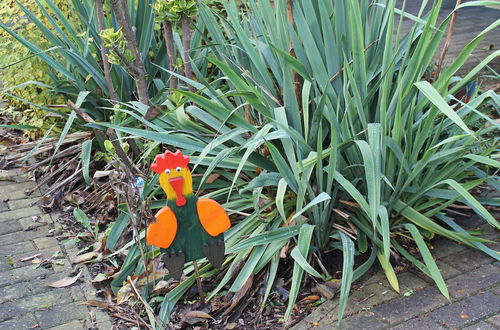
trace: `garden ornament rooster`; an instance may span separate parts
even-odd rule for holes
[[[169,151],[156,156],[155,161],[151,166],[153,171],[159,175],[160,184],[167,196],[168,206],[163,207],[155,216],[157,222],[152,222],[148,227],[146,237],[147,244],[162,248],[164,265],[169,271],[174,279],[180,279],[185,262],[192,261],[207,257],[215,268],[219,268],[223,263],[225,250],[223,233],[231,226],[229,218],[222,206],[215,201],[207,198],[199,198],[193,194],[192,178],[188,165],[190,159],[179,150],[174,153]]]

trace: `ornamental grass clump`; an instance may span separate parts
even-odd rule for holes
[[[122,102],[113,121],[104,119],[86,126],[101,131],[111,129],[119,133],[120,139],[133,138],[140,148],[139,164],[146,162],[162,148],[181,148],[193,161],[193,187],[196,194],[218,200],[231,215],[232,227],[224,234],[227,254],[217,285],[208,295],[208,300],[229,291],[242,296],[254,288],[263,309],[279,276],[290,280],[285,320],[291,319],[304,277],[330,281],[335,270],[328,264],[333,251],[342,251],[342,272],[338,318],[342,319],[352,282],[359,278],[376,263],[381,265],[391,286],[399,292],[394,256],[403,256],[433,280],[443,295],[449,299],[448,289],[425,241],[439,235],[478,249],[498,260],[500,255],[485,245],[489,241],[462,229],[448,214],[448,208],[455,203],[465,204],[493,227],[500,227],[484,205],[488,203],[498,205],[498,199],[480,199],[469,192],[485,182],[498,189],[498,137],[493,137],[500,126],[487,115],[499,105],[496,92],[473,93],[467,102],[453,96],[478,76],[478,72],[500,55],[500,50],[491,54],[461,78],[455,76],[485,35],[500,25],[497,20],[466,45],[457,57],[430,82],[424,79],[444,37],[452,14],[439,23],[438,18],[442,0],[433,1],[430,11],[424,11],[425,1],[417,17],[396,8],[396,0],[358,1],[221,0],[219,8],[197,1],[198,16],[192,40],[181,48],[179,34],[172,36],[178,53],[184,55],[184,63],[192,64],[193,78],[185,70],[183,76],[168,62],[152,63],[148,53],[159,43],[139,44],[151,86],[166,88],[167,78],[173,77],[187,86],[173,87],[179,98],[174,102],[168,93],[158,93],[154,100],[161,108],[156,117],[144,118],[152,107],[144,102]],[[130,215],[124,210],[110,229],[106,247],[114,256],[128,249],[127,256],[110,285],[117,292],[128,285],[128,276],[149,277],[147,258],[158,257],[159,251],[149,246],[141,246],[127,235],[128,243],[117,247],[118,240],[125,231]],[[163,296],[153,293],[154,284],[169,275],[142,284],[142,295],[159,308],[159,323],[167,324],[176,303],[195,281],[191,265],[186,265],[186,279]],[[142,197],[155,208],[164,206],[157,182],[159,177],[148,174]],[[209,278],[217,272],[206,262],[199,272],[203,278]],[[155,6],[155,12],[164,29],[169,16]],[[403,34],[400,23],[402,19],[414,21],[408,34]],[[417,246],[420,255],[413,255],[404,241]],[[146,26],[138,22],[136,34],[143,37]],[[366,255],[362,263],[355,267],[354,255]],[[454,9],[480,5],[484,2],[467,2]],[[120,65],[115,65],[116,74],[124,70]],[[104,106],[99,110],[106,114],[111,108]],[[161,34],[154,34],[154,40],[161,40]],[[155,13],[148,11],[152,23]]]
[[[489,241],[463,231],[447,214],[447,208],[455,202],[466,204],[488,223],[497,228],[499,224],[484,207],[469,191],[485,182],[498,187],[498,178],[485,173],[485,168],[499,168],[494,152],[499,138],[484,138],[499,127],[487,115],[497,104],[498,96],[492,91],[473,95],[467,104],[454,97],[455,93],[466,86],[499,52],[492,53],[462,79],[454,76],[486,33],[499,26],[498,20],[470,42],[432,84],[422,79],[438,50],[451,14],[442,22],[437,22],[441,1],[436,1],[429,12],[413,19],[415,24],[408,34],[402,35],[395,18],[407,15],[395,8],[395,1],[358,2],[354,1],[294,1],[291,16],[285,1],[250,1],[243,4],[228,0],[224,3],[225,17],[206,6],[200,6],[200,21],[206,27],[208,44],[213,44],[210,62],[221,74],[204,84],[180,77],[197,89],[197,93],[181,91],[187,101],[182,108],[171,108],[183,114],[179,122],[189,133],[171,132],[166,135],[152,125],[147,130],[110,126],[122,132],[191,150],[198,169],[203,169],[199,187],[213,174],[223,177],[227,185],[210,192],[211,196],[220,196],[239,211],[250,214],[227,232],[228,270],[210,297],[227,287],[233,292],[244,290],[255,274],[266,272],[266,289],[260,303],[265,304],[277,275],[278,266],[283,253],[294,261],[286,319],[291,316],[304,274],[323,280],[331,279],[324,254],[333,249],[342,249],[343,265],[338,318],[342,318],[351,283],[362,275],[377,261],[383,268],[391,286],[399,293],[399,285],[391,255],[402,255],[433,280],[443,295],[449,298],[448,290],[425,240],[439,235],[479,249],[497,259],[499,254],[483,244]],[[167,294],[160,315],[167,316],[178,295]],[[420,258],[411,254],[402,243],[402,238],[411,238],[421,254]],[[354,268],[355,253],[368,253],[369,257],[361,266]],[[209,137],[202,135],[199,124],[213,132]],[[131,110],[140,113],[145,110],[131,105]]]

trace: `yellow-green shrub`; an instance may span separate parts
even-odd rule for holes
[[[45,63],[33,54],[4,30],[0,28],[0,44],[3,50],[0,56],[0,61],[2,90],[12,88],[24,82],[35,81],[51,85],[51,80],[47,73],[49,69]],[[42,49],[47,49],[51,46],[34,23],[33,24],[14,0],[5,0],[0,2],[0,21],[7,24],[22,37],[34,42]],[[8,93],[36,104],[44,105],[59,104],[64,102],[63,98],[50,91],[49,89],[29,84],[24,86],[10,90]],[[43,120],[46,112],[36,107],[11,97],[7,97],[10,105],[9,112],[22,111],[22,118],[20,123],[33,125],[38,127],[49,122]],[[26,1],[22,4],[49,26],[48,18],[44,17],[35,1]],[[69,3],[65,0],[55,0],[54,3],[65,13],[69,13]],[[1,112],[8,109],[0,109]]]

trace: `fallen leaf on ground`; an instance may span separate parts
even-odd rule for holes
[[[238,323],[234,322],[230,322],[232,323],[228,323],[226,326],[226,329],[230,330],[235,329],[238,325]]]
[[[109,176],[112,172],[112,171],[107,170],[109,171],[96,171],[94,174],[93,178],[96,179],[103,177]]]
[[[189,323],[187,324],[193,325],[197,323],[206,321],[208,319],[213,319],[208,313],[201,311],[191,311],[184,314],[183,318],[184,322]]]
[[[311,301],[311,302],[319,300],[321,297],[318,295],[310,295],[300,300],[302,302],[307,301]]]
[[[67,277],[49,284],[47,285],[54,288],[60,288],[69,286],[76,282],[81,275],[82,273],[82,271],[81,270],[78,274],[72,277]]]
[[[405,291],[407,292],[403,293],[403,296],[407,297],[412,295],[414,294],[414,290],[408,290],[410,291]]]
[[[75,258],[73,261],[73,263],[80,263],[92,260],[93,258],[97,256],[97,253],[95,252],[90,252],[83,254],[75,257]]]
[[[191,311],[186,313],[184,316],[184,317],[189,318],[195,318],[212,319],[213,321],[213,317],[207,313],[202,311],[198,311],[194,310],[196,311]]]
[[[132,288],[130,284],[125,284],[127,285],[122,286],[119,290],[116,297],[117,299],[117,304],[119,305],[131,298],[132,294]]]
[[[461,314],[460,317],[462,319],[469,319],[469,316],[465,314]]]
[[[153,290],[153,292],[157,292],[169,287],[169,283],[167,281],[163,280],[160,280],[156,285]]]
[[[44,261],[38,258],[35,258],[31,260],[32,264],[39,264],[43,262]]]
[[[108,276],[107,275],[103,273],[99,273],[92,281],[93,283],[102,282],[108,279]]]
[[[89,300],[82,303],[82,304],[95,307],[99,307],[99,308],[112,310],[110,304],[104,301],[96,300]]]
[[[246,294],[251,287],[253,283],[253,281],[254,275],[252,274],[247,280],[240,290],[235,293],[231,301],[230,306],[226,309],[222,315],[226,315],[230,313],[238,304],[241,300]]]

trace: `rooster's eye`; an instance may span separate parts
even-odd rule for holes
[[[176,167],[176,171],[179,172],[181,171],[181,167]]]
[[[165,172],[166,174],[170,174],[171,170],[170,172],[170,169],[166,169]]]

